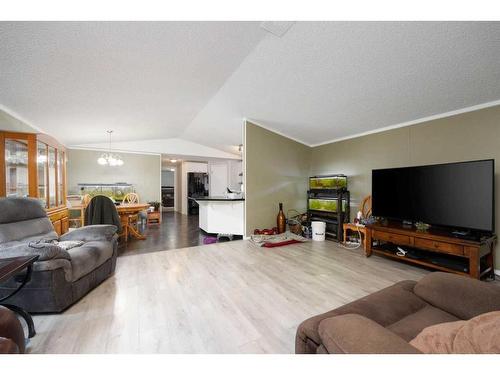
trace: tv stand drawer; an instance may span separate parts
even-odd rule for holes
[[[438,252],[451,254],[453,255],[464,256],[464,250],[463,246],[455,244],[432,240],[419,238],[415,238],[414,243],[414,247],[421,248],[431,250]]]
[[[372,233],[372,238],[378,240],[390,242],[395,244],[404,245],[410,245],[411,243],[410,237],[405,235],[397,234],[393,233],[374,230]]]

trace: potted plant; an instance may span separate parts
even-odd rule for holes
[[[147,203],[152,207],[154,207],[154,211],[156,212],[160,210],[160,205],[162,204],[158,201],[152,201]]]

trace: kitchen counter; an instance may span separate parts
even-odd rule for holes
[[[188,199],[192,199],[198,201],[243,201],[246,199],[242,198],[229,198],[222,196],[208,196],[204,197],[191,197]]]
[[[211,197],[189,198],[195,200],[199,206],[199,227],[207,233],[218,234],[244,235],[244,198],[238,198],[232,199],[221,196],[215,196]]]

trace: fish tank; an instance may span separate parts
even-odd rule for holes
[[[308,209],[318,211],[328,212],[332,213],[337,212],[337,208],[338,200],[336,199],[329,199],[313,198],[308,199]],[[342,212],[346,212],[347,204],[347,200],[342,198],[341,202],[342,208]]]
[[[116,202],[121,202],[126,194],[136,192],[132,184],[124,183],[119,183],[107,184],[103,183],[99,184],[81,183],[77,185],[79,189],[79,194],[83,195],[88,194],[92,197],[99,195],[107,196]]]
[[[330,190],[334,190],[347,189],[347,176],[343,175],[332,175],[328,176],[318,176],[309,178],[309,188],[312,190]]]

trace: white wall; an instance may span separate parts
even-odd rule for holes
[[[164,186],[175,186],[175,172],[169,169],[167,170],[162,170],[161,173],[161,185]]]
[[[234,191],[241,191],[242,189],[240,182],[243,182],[243,177],[238,175],[243,172],[243,164],[242,160],[230,160],[229,162],[228,160],[229,170],[229,188]]]
[[[39,133],[40,131],[29,125],[23,121],[17,118],[13,115],[1,109],[0,110],[0,130],[8,131],[21,132],[35,133]]]
[[[136,191],[139,194],[141,202],[154,201],[161,201],[161,157],[158,155],[147,155],[124,153],[119,153],[125,164],[121,167],[109,167],[98,165],[96,161],[102,152],[97,151],[68,149],[67,177],[68,191],[70,193],[79,194],[77,183],[109,183],[124,182],[133,184]]]
[[[174,210],[180,213],[182,213],[182,184],[183,168],[182,163],[178,163],[177,168],[176,166],[175,181],[175,205]]]
[[[239,183],[244,178],[238,175],[242,172],[243,164],[241,160],[217,159],[219,160],[210,160],[206,162],[192,162],[188,161],[181,164],[180,172],[178,174],[180,177],[180,188],[179,201],[177,201],[177,206],[182,214],[187,214],[187,173],[189,172],[210,173],[211,169],[210,166],[214,164],[220,164],[222,163],[227,165],[228,174],[227,178],[228,186],[231,190],[237,191],[241,191],[241,186]],[[220,193],[209,191],[209,195],[222,195]],[[209,181],[210,183],[213,177],[209,175]]]

